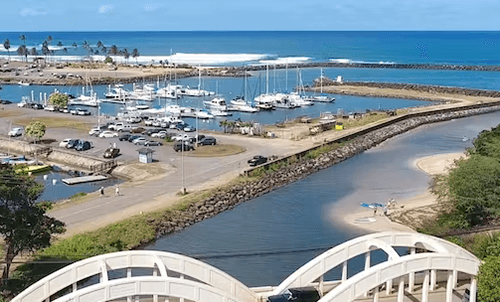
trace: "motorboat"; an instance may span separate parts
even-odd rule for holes
[[[227,109],[228,109],[224,98],[218,97],[216,97],[208,101],[204,101],[205,106],[210,110],[227,111]]]
[[[115,87],[111,87],[111,85],[108,86],[108,90],[105,94],[105,98],[114,99],[122,99],[127,98],[130,96],[130,92],[124,89],[122,84],[117,84],[113,86]]]
[[[212,115],[217,117],[218,116],[231,116],[232,114],[227,111],[213,110],[210,111],[210,112]]]
[[[129,97],[130,99],[146,101],[152,101],[156,98],[156,94],[154,91],[154,85],[150,84],[146,84],[141,88],[137,86],[134,84],[133,86],[134,88]]]
[[[230,105],[228,108],[229,111],[236,111],[247,112],[252,113],[257,112],[260,110],[257,108],[255,108],[247,104],[243,97],[239,96],[234,99],[230,101]]]
[[[262,103],[258,103],[254,106],[260,110],[272,110],[276,108],[273,105],[273,104],[266,102],[260,102]]]
[[[290,103],[294,104],[299,107],[308,106],[314,105],[315,104],[311,101],[302,97],[299,93],[295,92],[291,92],[293,93],[288,94],[287,98]]]
[[[181,96],[177,93],[181,86],[179,85],[171,85],[170,83],[165,87],[163,87],[157,90],[156,92],[156,96],[159,98],[173,99],[177,99]]]
[[[306,99],[306,100],[316,102],[322,102],[326,103],[333,102],[335,101],[335,97],[323,95],[319,95],[317,96],[308,96]]]
[[[21,81],[18,83],[20,86],[30,86],[30,83]]]

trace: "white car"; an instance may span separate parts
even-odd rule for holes
[[[156,133],[151,134],[151,137],[162,138],[164,138],[167,134],[167,132],[162,130],[163,131],[160,131]]]
[[[96,135],[96,136],[100,134],[101,130],[98,128],[93,128],[89,131],[89,135]]]
[[[23,129],[21,128],[13,128],[9,131],[8,135],[11,137],[15,137],[20,136],[23,134]]]
[[[61,147],[66,148],[70,140],[74,140],[75,139],[68,138],[66,139],[65,139],[59,143],[59,147]]]
[[[179,134],[177,135],[172,137],[172,140],[175,141],[188,141],[193,138],[192,137],[186,134]]]
[[[78,109],[77,111],[77,115],[83,115],[81,116],[87,115],[91,115],[91,112],[85,109]]]
[[[118,137],[118,133],[110,131],[104,131],[98,135],[100,136],[98,137],[103,138],[107,138]]]
[[[144,142],[145,144],[148,140],[147,139],[143,137],[140,137],[134,140],[133,141],[134,144],[137,145],[144,145]]]

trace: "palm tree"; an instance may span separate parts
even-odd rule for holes
[[[20,35],[20,38],[18,38],[24,42],[24,46],[26,44],[25,40],[26,42],[26,36],[24,35]]]
[[[60,40],[57,44],[57,46],[62,47],[63,45],[63,44]]]
[[[112,45],[110,49],[109,50],[109,54],[113,55],[117,55],[119,52],[118,47],[116,45]]]
[[[130,54],[129,54],[127,49],[125,48],[123,51],[123,55],[125,59],[126,64],[128,60],[128,59],[130,56]]]
[[[96,45],[98,48],[102,48],[103,46],[102,42],[100,41],[98,41]]]
[[[10,62],[10,43],[9,39],[6,39],[3,45],[4,45],[4,47],[8,52],[9,60]]]
[[[48,47],[48,43],[45,42],[47,41],[45,41],[42,46],[42,52],[45,56],[50,55],[51,52],[49,48]]]
[[[134,49],[132,52],[132,57],[136,59],[136,64],[138,64],[138,63],[137,59],[140,55],[137,49]]]
[[[27,61],[27,50],[25,45],[20,45],[17,50],[18,55],[23,56],[25,56],[26,57],[26,61]]]
[[[48,42],[49,46],[53,40],[52,36],[49,35],[46,40]]]
[[[31,49],[29,54],[33,56],[37,56],[38,55],[37,51],[35,47],[31,48]]]
[[[71,45],[75,48],[79,47],[78,46],[76,42],[75,42]]]
[[[22,39],[24,48],[23,52],[25,56],[25,60],[27,61],[27,57],[26,42],[26,36],[24,35],[20,35],[20,39],[21,41]],[[18,49],[19,51],[19,48]]]

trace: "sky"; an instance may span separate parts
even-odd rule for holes
[[[6,31],[137,31],[256,30],[495,30],[500,30],[500,19],[497,14],[500,10],[500,0],[299,0],[203,0],[155,0],[138,1],[124,0],[0,0],[0,32]]]

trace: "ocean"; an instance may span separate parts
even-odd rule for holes
[[[95,59],[103,59],[105,53],[96,45],[100,41],[108,49],[114,44],[121,50],[126,49],[130,53],[136,48],[141,55],[135,59],[130,57],[128,62],[149,63],[158,64],[160,60],[172,62],[205,65],[271,64],[277,61],[285,63],[320,61],[392,63],[459,64],[461,65],[500,65],[498,50],[500,43],[500,32],[492,31],[319,31],[191,31],[169,32],[162,31],[132,32],[124,31],[119,32],[105,31],[101,32],[0,32],[0,43],[9,38],[11,55],[15,55],[17,49],[23,42],[18,38],[23,34],[26,38],[25,44],[28,49],[35,47],[40,56],[42,42],[51,36],[53,40],[48,48],[54,50],[53,59],[58,60],[78,60],[90,53],[81,46],[86,41],[93,52],[97,50],[99,54],[94,55]],[[0,48],[0,55],[4,57],[9,56],[1,43]],[[73,43],[78,44],[77,48],[72,47]]]

